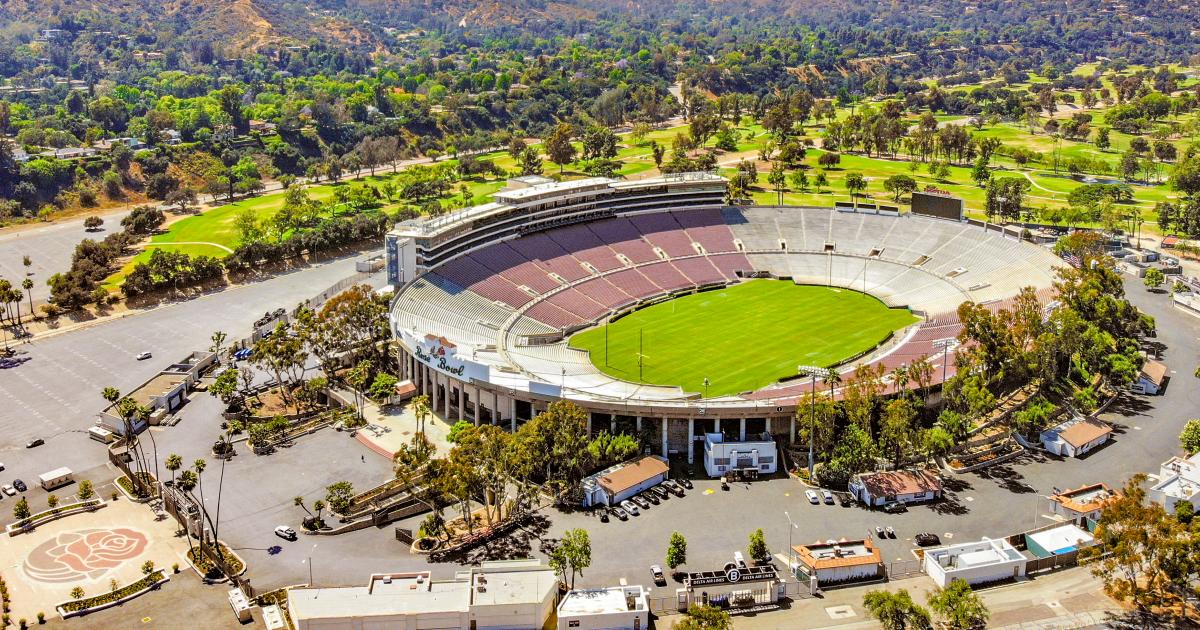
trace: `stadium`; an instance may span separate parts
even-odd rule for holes
[[[562,397],[589,410],[592,430],[619,430],[660,439],[662,454],[687,451],[709,431],[744,437],[769,433],[778,440],[795,441],[795,404],[815,382],[799,373],[799,365],[830,368],[848,378],[858,364],[879,364],[889,371],[925,356],[934,366],[935,384],[954,373],[952,341],[961,332],[955,309],[966,300],[999,308],[1028,285],[1048,302],[1059,260],[1050,250],[1021,240],[1019,235],[982,222],[894,211],[872,205],[825,207],[737,207],[724,204],[725,180],[710,173],[689,173],[635,181],[595,178],[558,183],[541,177],[516,178],[488,204],[399,225],[385,239],[389,280],[396,288],[390,325],[401,350],[401,371],[445,418],[516,427]]]

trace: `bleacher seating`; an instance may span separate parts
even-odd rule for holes
[[[1000,309],[1024,286],[1034,286],[1043,302],[1053,298],[1054,267],[1060,263],[1050,251],[965,224],[925,217],[876,215],[812,208],[728,208],[721,210],[683,210],[608,218],[531,234],[479,248],[451,260],[404,288],[395,303],[392,320],[397,329],[434,332],[475,350],[478,358],[551,383],[563,378],[570,390],[601,398],[673,401],[687,394],[676,388],[631,383],[600,373],[584,353],[567,347],[566,340],[547,344],[524,343],[531,336],[568,333],[603,320],[610,313],[666,295],[716,283],[736,282],[753,272],[765,272],[800,283],[836,286],[871,293],[890,306],[906,306],[924,315],[922,323],[901,333],[890,348],[870,360],[891,368],[928,356],[940,380],[942,356],[933,341],[957,336],[961,328],[954,310],[968,299]],[[806,382],[769,386],[745,398],[786,400],[804,393]],[[954,370],[952,355],[946,373]]]

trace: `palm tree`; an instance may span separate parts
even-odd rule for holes
[[[823,380],[829,387],[830,399],[833,400],[835,395],[835,390],[843,381],[839,372],[830,368]]]
[[[200,510],[205,520],[209,522],[209,527],[214,530],[214,538],[215,536],[215,530],[208,515],[205,500],[203,488],[202,474],[206,468],[206,462],[202,457],[194,461],[192,467],[195,473],[200,494]],[[203,552],[205,541],[203,534],[203,528],[202,526],[200,540],[201,552]],[[217,546],[218,556],[220,552],[219,543]]]
[[[179,477],[177,485],[178,490],[182,491],[187,495],[191,495],[198,482],[198,478],[194,472],[190,470],[184,470]],[[191,540],[190,530],[185,522],[184,527],[189,546],[189,556],[191,556],[193,551],[193,546]],[[201,544],[203,544],[203,524],[201,523],[201,530],[200,534]],[[181,457],[178,463],[182,464]]]
[[[34,315],[34,311],[31,290],[35,284],[31,278],[26,277],[22,282],[22,287],[25,291],[30,305],[31,319]]]
[[[909,372],[906,364],[902,364],[892,371],[893,380],[897,393],[906,388],[909,381]]]
[[[417,433],[423,435],[424,433],[424,424],[426,419],[430,413],[430,400],[428,395],[423,394],[414,398],[412,403],[414,412],[418,422],[418,428]]]
[[[175,473],[182,468],[183,463],[180,455],[172,453],[165,459],[165,467],[171,474],[172,486],[175,486]]]

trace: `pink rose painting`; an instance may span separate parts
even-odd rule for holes
[[[142,532],[128,528],[112,528],[108,529],[91,529],[62,533],[36,547],[27,557],[24,564],[24,570],[29,577],[38,581],[56,583],[99,579],[111,570],[141,555],[147,546],[147,538]]]

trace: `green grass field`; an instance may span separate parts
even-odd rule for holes
[[[906,309],[891,309],[874,297],[855,291],[764,279],[748,281],[722,290],[697,293],[640,310],[610,324],[581,332],[570,338],[570,346],[589,351],[592,362],[605,374],[626,380],[667,386],[678,385],[686,391],[704,393],[703,379],[709,378],[708,396],[721,396],[756,389],[795,374],[798,365],[832,366],[877,345],[891,333],[919,320]],[[638,362],[639,335],[644,356],[640,379]]]

